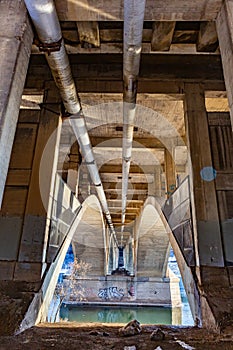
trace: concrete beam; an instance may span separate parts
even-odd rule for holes
[[[200,29],[197,42],[196,48],[198,52],[215,52],[218,47],[218,38],[216,30],[216,26],[215,22],[202,22],[200,25]]]
[[[90,49],[90,48],[95,47],[100,47],[100,42],[99,27],[98,22],[94,21],[78,21],[76,23],[78,31],[79,37],[80,42],[82,47]]]
[[[7,2],[4,1],[0,2],[0,34],[1,32],[0,49],[1,54],[0,57],[1,76],[0,83],[0,147],[1,151],[0,156],[0,166],[1,170],[0,185],[0,206],[1,206],[10,158],[14,138],[22,94],[26,76],[30,54],[33,35],[24,2],[17,0],[10,0]]]
[[[169,51],[171,44],[175,27],[176,22],[170,21],[172,22],[155,22],[153,23],[153,27],[151,43],[151,50],[154,51]]]
[[[221,10],[218,15],[216,22],[216,26],[218,37],[220,50],[221,54],[223,69],[228,99],[230,111],[232,128],[233,126],[233,88],[232,90],[233,73],[232,69],[233,63],[233,5],[232,1],[226,0],[223,4]]]
[[[212,0],[210,5],[209,0],[196,0],[194,5],[192,0],[185,1],[181,0],[175,0],[171,2],[170,0],[158,0],[156,3],[152,0],[147,0],[145,16],[145,20],[152,21],[150,20],[158,21],[162,20],[164,21],[177,20],[186,21],[190,20],[194,21],[205,20],[214,20],[222,4],[222,0]],[[63,21],[78,21],[81,17],[83,21],[114,21],[123,20],[124,15],[123,10],[123,0],[109,0],[102,2],[97,2],[94,0],[82,0],[78,1],[68,0],[56,0],[55,2],[58,13],[59,19]]]

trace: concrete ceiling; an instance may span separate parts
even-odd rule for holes
[[[130,173],[129,198],[126,214],[126,224],[132,224],[148,194],[159,194],[166,198],[165,153],[166,148],[175,159],[177,174],[184,174],[187,157],[184,116],[182,83],[186,80],[197,80],[208,84],[214,80],[217,85],[212,89],[207,87],[206,100],[207,111],[229,111],[224,85],[216,31],[214,22],[223,2],[222,0],[173,0],[147,0],[143,32],[141,67],[138,79],[137,109],[134,134],[133,155]],[[121,159],[123,87],[122,79],[123,15],[123,0],[107,0],[103,1],[87,0],[55,0],[63,36],[84,111],[89,132],[114,224],[119,227],[121,219]],[[43,56],[37,46],[36,36],[32,48],[32,55],[25,93],[22,100],[22,108],[32,108],[40,99],[35,99],[35,93],[30,93],[32,86],[41,89],[40,81],[51,78]],[[61,140],[59,163],[59,169],[65,171],[70,160],[70,147],[76,141],[69,127],[64,124]],[[85,196],[88,178],[85,166],[83,168],[81,193]]]

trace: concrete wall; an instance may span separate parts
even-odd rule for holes
[[[78,285],[80,285],[85,296],[86,301],[90,302],[107,303],[139,303],[152,304],[164,306],[181,307],[181,300],[179,286],[179,279],[170,272],[170,277],[162,279],[161,278],[145,277],[140,277],[112,276],[87,278],[83,278],[77,281]],[[66,278],[63,283],[67,283]]]

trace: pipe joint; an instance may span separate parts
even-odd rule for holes
[[[91,165],[95,164],[95,160],[90,161],[88,162],[89,161],[84,161],[83,164],[86,165]]]
[[[126,163],[130,162],[131,158],[132,157],[123,157],[123,159]]]
[[[49,54],[47,55],[50,55],[50,53],[60,51],[62,43],[62,38],[58,40],[58,41],[50,43],[47,43],[39,41],[37,45],[39,49],[41,52],[45,52]]]
[[[137,89],[137,81],[136,77],[132,75],[133,76],[126,76],[124,79],[124,87],[125,91],[129,93],[129,92],[132,93],[136,93]]]

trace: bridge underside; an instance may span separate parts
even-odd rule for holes
[[[24,318],[24,328],[43,318],[54,288],[58,269],[71,242],[76,257],[90,263],[93,267],[89,276],[110,279],[123,267],[126,279],[166,279],[170,244],[176,255],[196,324],[216,328],[233,322],[233,190],[232,83],[233,79],[232,60],[233,54],[231,24],[233,20],[232,0],[198,0],[193,9],[193,2],[172,1],[146,2],[141,42],[138,49],[139,59],[138,73],[126,75],[127,59],[123,46],[125,20],[123,2],[109,0],[105,3],[55,0],[56,9],[70,63],[72,75],[79,95],[88,133],[93,149],[94,160],[89,162],[71,127],[69,115],[63,106],[66,102],[56,85],[46,59],[54,55],[53,51],[45,54],[38,49],[38,35],[32,26],[23,1],[0,2],[1,55],[0,106],[0,200],[1,204],[0,223],[0,334],[14,333]],[[131,157],[122,161],[122,141],[127,123],[133,131],[132,151],[128,149]],[[134,122],[126,123],[123,117],[128,99],[133,101]],[[90,174],[90,166],[97,164],[101,183],[95,184]],[[97,198],[101,186],[104,191],[109,212]],[[129,174],[124,178],[121,167],[130,160]],[[127,179],[127,197],[125,209],[122,204],[125,194],[122,188]],[[137,5],[137,1],[126,0],[125,6]],[[121,258],[119,247],[125,252]],[[109,224],[109,215],[115,231]]]

